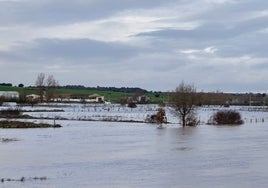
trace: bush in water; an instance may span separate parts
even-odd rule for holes
[[[242,121],[240,113],[233,110],[221,110],[223,111],[219,111],[213,115],[213,124],[220,125],[238,125],[243,124],[243,119]]]

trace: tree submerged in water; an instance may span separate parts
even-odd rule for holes
[[[170,105],[172,106],[175,111],[175,115],[179,116],[180,119],[183,127],[188,126],[195,126],[199,124],[199,122],[196,117],[195,111],[197,105],[199,101],[199,97],[196,91],[196,88],[192,85],[188,85],[183,82],[181,82],[181,84],[177,87],[175,91],[171,93],[170,98]]]

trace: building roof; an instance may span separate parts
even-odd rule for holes
[[[88,96],[90,98],[91,98],[104,97],[98,94],[93,94]]]

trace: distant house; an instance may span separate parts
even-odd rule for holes
[[[2,97],[8,100],[18,100],[19,98],[19,92],[13,91],[0,91],[0,97]]]
[[[72,98],[68,99],[64,99],[63,102],[82,102],[83,99],[77,99]]]
[[[59,102],[76,102],[74,103],[79,102],[77,103],[81,102],[84,102],[87,97],[87,95],[83,94],[74,94],[68,95],[70,94],[66,94],[64,95],[58,96],[60,97],[56,100]]]
[[[102,96],[98,94],[91,94],[93,95],[89,95],[87,99],[85,99],[85,103],[86,102],[101,103],[104,102],[105,99],[104,96]]]
[[[39,100],[40,98],[40,96],[35,94],[29,94],[31,95],[26,95],[26,100],[31,101]]]
[[[54,101],[57,102],[76,102],[80,103],[78,102],[95,103],[103,103],[104,101],[104,96],[103,96],[96,94],[89,95],[83,94],[71,94],[73,95],[66,94],[62,94],[64,95],[60,95],[54,98]]]
[[[129,103],[140,104],[146,104],[150,102],[150,97],[149,97],[145,95],[135,95],[133,96],[126,96],[121,98],[120,101],[122,101],[122,103],[126,103],[131,104]]]

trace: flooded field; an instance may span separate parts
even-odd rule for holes
[[[14,138],[14,141],[6,142],[0,142],[0,178],[20,179],[25,176],[25,181],[10,181],[0,182],[0,188],[15,187],[42,187],[46,188],[63,187],[163,187],[171,187],[190,188],[194,187],[205,188],[211,187],[234,188],[251,188],[255,186],[259,188],[267,187],[268,181],[268,169],[266,165],[268,161],[268,112],[242,112],[248,119],[245,124],[240,126],[215,126],[203,124],[197,127],[183,128],[176,124],[167,125],[164,129],[157,129],[154,124],[81,121],[56,121],[64,127],[57,129],[0,129],[0,138]],[[205,109],[201,117],[208,117]],[[47,177],[44,181],[33,177]],[[257,118],[265,120],[260,122],[254,122]]]

